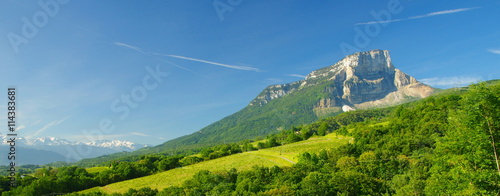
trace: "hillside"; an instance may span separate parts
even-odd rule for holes
[[[184,181],[189,179],[195,174],[203,170],[207,170],[213,172],[220,172],[234,168],[238,171],[244,171],[252,169],[255,166],[262,166],[266,167],[277,166],[291,166],[298,161],[298,154],[309,151],[318,151],[322,149],[331,149],[347,143],[351,138],[337,135],[333,133],[326,136],[320,137],[314,137],[304,141],[277,147],[242,153],[199,163],[192,165],[174,169],[160,173],[148,176],[125,181],[83,191],[80,193],[89,193],[95,191],[100,191],[110,194],[116,192],[124,193],[131,188],[139,189],[143,187],[149,187],[161,190],[170,186],[180,186]]]

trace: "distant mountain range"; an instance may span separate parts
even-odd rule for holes
[[[16,152],[18,153],[17,160],[18,164],[22,165],[25,164],[46,164],[51,162],[60,161],[72,162],[87,158],[92,158],[113,153],[126,151],[127,152],[133,151],[147,146],[148,145],[138,144],[129,141],[113,140],[101,140],[89,142],[76,142],[54,137],[46,137],[32,138],[28,139],[20,137],[21,138],[16,138]],[[0,154],[7,154],[8,150],[9,150],[6,142],[7,137],[3,135],[0,138],[2,142],[0,146]],[[8,162],[6,156],[0,159],[0,165],[6,165]]]

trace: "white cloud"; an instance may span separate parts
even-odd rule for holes
[[[135,135],[147,137],[151,136],[152,135],[142,134],[144,133],[131,132],[132,135]]]
[[[161,54],[155,53],[153,54],[170,57],[187,60],[199,62],[225,67],[229,68],[242,70],[249,71],[261,71],[257,68],[245,66],[241,66],[225,64],[204,60],[193,58],[176,55],[166,54]]]
[[[301,78],[305,78],[307,76],[296,74],[287,74],[287,76],[297,77]]]
[[[488,51],[495,54],[500,54],[500,50],[494,49],[489,49]]]
[[[59,124],[70,118],[72,116],[68,116],[64,118],[59,120],[53,121],[47,124],[40,129],[36,131],[34,131],[36,132],[32,135],[28,137],[35,137],[42,133],[44,131],[51,127]]]
[[[473,7],[469,8],[461,8],[457,9],[447,10],[432,12],[427,14],[414,16],[409,17],[405,19],[398,19],[383,21],[373,21],[361,23],[357,23],[354,25],[365,25],[379,23],[389,23],[401,21],[417,19],[435,16],[440,15],[442,15],[455,13],[481,8],[479,7]]]
[[[474,83],[482,80],[482,78],[480,77],[466,76],[453,76],[455,77],[450,77],[436,78],[438,77],[421,79],[418,81],[420,81],[431,86],[447,87],[462,86],[466,86],[472,83]]]

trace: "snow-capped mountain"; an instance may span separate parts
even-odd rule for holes
[[[16,148],[22,149],[20,151],[19,162],[23,164],[44,164],[57,161],[62,161],[71,162],[80,160],[86,158],[91,158],[123,151],[128,152],[149,146],[142,144],[138,144],[129,141],[115,140],[100,140],[87,142],[71,141],[65,139],[54,137],[49,137],[27,138],[18,137],[15,141],[16,143]],[[1,143],[0,148],[0,152],[8,149],[7,147],[9,138],[4,135],[0,135]],[[0,160],[0,165],[5,164],[4,160]],[[25,156],[22,155],[24,151]]]
[[[137,144],[133,142],[128,141],[114,140],[96,140],[98,141],[87,142],[84,144],[91,146],[108,148],[112,148],[114,149],[119,148],[124,150],[125,151],[131,151],[139,149],[145,147],[149,146],[147,145],[141,144]]]
[[[46,145],[51,146],[70,145],[74,145],[75,142],[72,142],[67,140],[54,137],[38,137],[40,138],[29,139],[19,138],[18,141],[23,141],[25,145],[30,146]]]
[[[53,146],[76,145],[86,145],[90,146],[107,148],[118,149],[122,151],[132,151],[136,150],[140,148],[146,147],[149,145],[138,144],[129,141],[115,140],[100,140],[88,142],[69,141],[65,139],[53,137],[44,137],[25,139],[27,138],[18,137],[20,138],[16,138],[16,144],[24,146],[30,146],[34,147],[39,146]],[[3,145],[7,145],[7,137],[3,135],[1,137]]]

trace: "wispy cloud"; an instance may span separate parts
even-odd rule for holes
[[[448,10],[434,12],[423,15],[416,16],[410,17],[409,18],[409,19],[413,19],[429,17],[434,16],[440,15],[449,14],[460,12],[466,11],[479,8],[480,7],[473,7],[469,8],[463,8]]]
[[[163,62],[164,62],[179,68],[190,72],[196,74],[200,75],[204,77],[209,78],[208,76],[197,72],[193,71],[189,69],[176,64],[166,60],[159,58],[156,59]]]
[[[115,45],[131,49],[147,55],[151,55],[150,54],[142,50],[141,48],[127,44],[120,42],[114,42]]]
[[[488,51],[495,54],[500,54],[500,50],[494,49],[489,49]]]
[[[118,46],[123,47],[134,50],[141,53],[146,55],[149,56],[154,56],[148,52],[144,51],[144,50],[138,47],[130,45],[125,43],[119,42],[114,42],[113,44]],[[165,60],[160,58],[155,58],[158,60],[169,64],[181,69],[197,74],[201,75],[205,77],[209,77],[208,76],[195,72],[189,69],[176,64]]]
[[[357,25],[362,25],[375,24],[379,23],[380,24],[390,23],[395,22],[407,20],[408,19],[394,19],[394,20],[378,21],[374,21],[359,23],[354,24]]]
[[[256,68],[248,66],[242,66],[232,65],[220,63],[204,60],[193,58],[176,55],[168,54],[153,53],[147,52],[140,48],[132,45],[121,42],[113,42],[114,45],[134,50],[148,56],[152,56],[155,55],[169,57],[187,60],[205,63],[229,68],[242,70],[249,71],[261,71],[257,68]],[[194,71],[166,60],[165,60],[161,58],[155,58],[158,60],[169,64],[176,67],[193,73],[198,74],[204,77],[208,78],[209,77],[205,75]]]
[[[265,80],[274,84],[278,84],[283,83],[283,80],[278,78],[268,78]]]
[[[177,55],[165,54],[154,53],[154,54],[164,56],[181,59],[193,61],[220,66],[229,68],[242,70],[249,71],[261,71],[257,68],[245,66],[242,66],[232,65],[220,63],[204,60],[193,58],[181,56]]]
[[[136,132],[132,132],[129,134],[135,135],[147,137],[152,136],[150,135],[149,135],[141,133]]]
[[[301,78],[305,78],[306,76],[298,74],[287,74],[287,76],[297,77]]]
[[[25,125],[21,125],[19,126],[14,130],[17,131],[18,131],[27,127]]]
[[[43,121],[41,120],[36,120],[33,124],[35,125]]]
[[[71,117],[72,116],[68,116],[64,118],[59,120],[53,121],[47,124],[40,129],[39,129],[32,135],[29,137],[35,137],[37,136],[46,130],[51,127],[59,124],[65,121]]]
[[[86,143],[87,142],[92,142],[98,140],[109,140],[120,139],[124,137],[130,136],[130,134],[110,134],[108,135],[74,135],[67,137],[70,138],[72,139],[70,140],[75,140],[77,141]],[[97,136],[99,137],[96,137]]]
[[[162,140],[166,140],[166,138],[158,136],[150,135],[142,133],[136,132],[127,132],[129,133],[112,134],[104,135],[104,134],[96,136],[97,135],[92,135],[93,137],[88,136],[90,135],[74,135],[67,137],[73,140],[74,140],[82,142],[92,142],[98,140],[123,140],[124,138],[133,136],[150,137],[157,138]]]
[[[465,86],[479,81],[483,79],[481,77],[471,76],[455,76],[453,77],[447,77],[437,78],[439,77],[420,79],[419,81],[432,86],[446,87],[461,86]]]
[[[424,18],[429,17],[441,15],[456,13],[460,12],[467,11],[480,8],[481,7],[472,7],[470,8],[463,8],[448,10],[438,11],[429,13],[422,15],[413,16],[403,19],[396,19],[384,21],[374,21],[359,23],[354,24],[357,25],[365,25],[379,23],[383,24],[385,23],[389,23],[402,21],[409,20]]]

